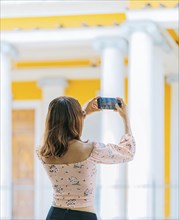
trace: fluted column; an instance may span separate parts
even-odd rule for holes
[[[120,38],[103,38],[99,39],[95,42],[95,46],[101,53],[101,88],[100,97],[112,97],[114,98],[119,97],[124,97],[124,75],[125,71],[124,64],[124,53],[127,48],[127,44],[125,40]],[[100,183],[101,187],[100,200],[100,215],[101,219],[111,219],[117,217],[125,220],[126,212],[126,191],[125,187],[126,183],[126,165],[124,164],[109,166],[111,165],[101,165],[100,170]],[[123,123],[118,113],[111,110],[104,110],[102,113],[101,133],[102,135],[101,140],[105,143],[119,143],[120,138],[124,132]]]
[[[0,80],[1,84],[0,83],[1,91],[1,97],[0,101],[1,109],[1,136],[0,134],[1,140],[1,159],[0,163],[1,167],[1,210],[0,215],[1,213],[1,219],[12,219],[12,121],[12,103],[11,80],[11,59],[12,57],[17,55],[15,50],[13,46],[5,42],[1,42],[1,71],[0,76],[1,76]]]

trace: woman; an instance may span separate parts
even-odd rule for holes
[[[51,181],[53,189],[53,204],[48,213],[46,220],[97,220],[94,205],[95,186],[96,174],[96,164],[113,164],[127,162],[133,159],[135,151],[135,145],[130,126],[127,110],[127,106],[121,98],[116,98],[122,102],[122,106],[119,108],[118,104],[115,111],[119,113],[123,120],[125,129],[125,133],[122,137],[119,144],[107,144],[92,142],[83,142],[81,139],[84,118],[93,112],[99,111],[97,104],[97,97],[91,100],[83,111],[78,101],[71,97],[62,96],[54,99],[49,105],[46,121],[43,146],[37,151],[38,156],[42,163]]]

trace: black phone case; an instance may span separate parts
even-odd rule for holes
[[[98,107],[99,109],[103,109],[116,110],[115,104],[118,104],[120,108],[122,106],[121,102],[114,98],[110,98],[102,97],[97,99]]]

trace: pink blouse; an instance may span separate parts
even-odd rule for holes
[[[85,160],[80,162],[67,164],[46,164],[42,159],[37,150],[36,149],[37,154],[43,165],[49,177],[52,184],[53,190],[53,206],[57,207],[66,208],[77,208],[84,207],[93,206],[94,202],[95,193],[96,171],[97,173],[96,164],[114,164],[127,162],[133,159],[135,152],[135,143],[134,138],[131,134],[126,134],[122,136],[119,145],[111,144],[106,145],[102,143],[92,142],[93,146],[93,149],[89,157]]]

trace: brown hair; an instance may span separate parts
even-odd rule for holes
[[[71,97],[62,96],[57,98],[56,98],[50,102],[46,119],[46,122],[44,136],[44,141],[43,145],[40,149],[40,155],[47,158],[48,157],[53,157],[57,158],[64,155],[67,152],[68,148],[68,142],[73,139],[80,140],[80,138],[82,131],[82,122],[83,114],[81,106],[79,102],[75,99]]]

